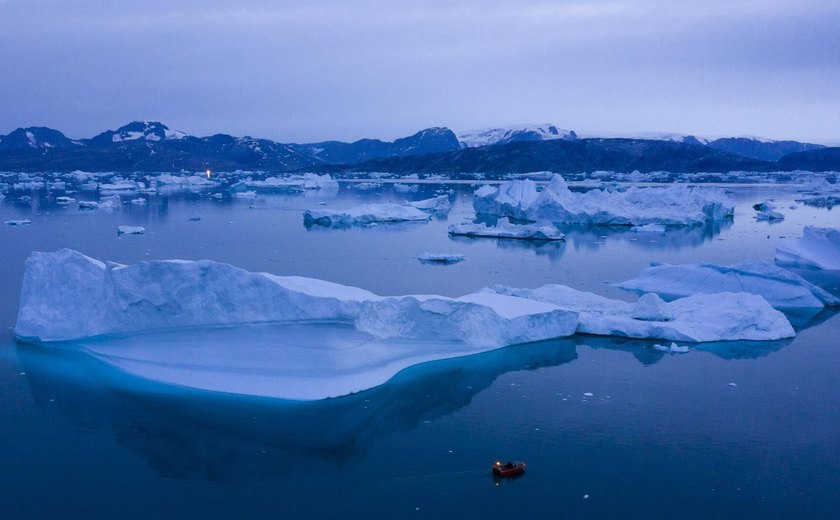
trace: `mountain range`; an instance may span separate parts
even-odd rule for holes
[[[366,138],[353,142],[329,141],[303,144],[275,142],[271,140],[222,134],[198,137],[172,130],[160,122],[135,121],[115,130],[108,130],[88,139],[70,139],[58,130],[44,127],[19,128],[0,138],[0,171],[171,171],[212,169],[222,171],[249,170],[283,172],[304,170],[334,172],[388,171],[398,173],[520,173],[533,171],[588,172],[599,170],[626,171],[724,172],[740,170],[764,171],[783,170],[840,170],[840,149],[809,143],[741,137],[706,139],[688,135],[665,134],[644,138],[581,137],[575,132],[549,124],[500,127],[456,134],[445,127],[428,128],[409,136],[389,142]]]

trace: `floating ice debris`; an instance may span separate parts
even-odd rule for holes
[[[130,201],[132,204],[139,205],[144,205],[147,203],[147,199],[143,198],[144,197],[141,197],[133,199]]]
[[[234,197],[241,198],[255,198],[257,194],[257,192],[253,190],[248,191],[238,192],[237,192],[233,194]]]
[[[21,203],[30,203],[32,199],[32,197],[27,195],[22,195],[17,198],[17,201]]]
[[[679,346],[676,342],[672,342],[670,346],[663,345],[659,344],[654,344],[653,347],[656,350],[665,352],[680,353],[686,353],[690,351],[690,348],[687,346]]]
[[[382,184],[378,182],[360,182],[354,183],[348,185],[353,189],[361,191],[365,191],[377,189],[382,187]]]
[[[631,188],[624,192],[594,189],[585,193],[575,193],[570,191],[563,177],[556,174],[542,192],[532,180],[521,180],[506,182],[497,187],[483,186],[474,192],[473,205],[476,213],[532,221],[546,221],[556,223],[639,226],[651,223],[672,226],[685,226],[720,221],[733,214],[734,206],[725,200],[720,191],[682,186],[673,186],[666,188]]]
[[[451,209],[451,204],[447,195],[441,195],[439,196],[418,201],[409,202],[408,204],[420,210],[445,213]]]
[[[449,254],[425,252],[415,257],[420,261],[426,263],[452,264],[460,262],[464,260],[464,254]]]
[[[500,218],[495,226],[489,226],[483,223],[466,223],[451,225],[448,231],[450,235],[474,237],[505,238],[531,240],[563,240],[566,236],[551,224],[511,224],[508,218]]]
[[[840,300],[799,276],[767,262],[761,261],[749,261],[727,266],[707,263],[678,265],[660,264],[645,269],[635,278],[614,285],[623,289],[636,292],[654,292],[667,300],[693,295],[729,292],[744,292],[762,296],[769,304],[778,309],[822,308],[824,306],[840,305]]]
[[[840,270],[840,229],[834,228],[823,228],[806,226],[803,231],[802,239],[787,238],[779,241],[776,246],[775,263],[782,265],[790,265],[808,267],[813,267],[826,270]]]
[[[134,226],[122,225],[117,227],[117,231],[118,235],[127,234],[139,235],[140,234],[145,234],[145,228],[141,226]]]
[[[594,395],[594,394],[590,392],[587,392],[583,393],[583,396],[588,397],[593,397]]]
[[[71,197],[67,196],[60,196],[56,197],[56,203],[62,205],[71,204],[69,203],[75,202],[75,199]]]
[[[366,204],[343,210],[317,209],[309,209],[304,212],[304,221],[308,224],[316,224],[324,226],[336,226],[367,225],[377,223],[389,223],[411,221],[427,221],[431,218],[430,214],[411,206],[387,203],[385,204]]]
[[[190,221],[200,221],[201,219],[201,217],[197,215],[194,215],[190,217],[187,219]]]
[[[793,337],[795,333],[785,315],[774,309],[761,297],[745,293],[698,294],[662,304],[653,301],[653,297],[646,297],[642,303],[630,303],[576,290],[562,285],[547,285],[534,289],[517,289],[495,285],[492,290],[498,293],[544,301],[579,313],[577,332],[590,334],[694,342],[745,340],[772,340]],[[668,317],[668,321],[655,321],[654,317]]]
[[[31,224],[31,220],[27,219],[11,219],[4,221],[4,224],[14,226],[28,225]]]
[[[727,386],[736,387],[739,385],[735,384],[737,383],[731,382],[727,384],[729,385]]]
[[[396,183],[393,185],[394,191],[404,193],[417,192],[420,186],[416,184],[410,184]]]

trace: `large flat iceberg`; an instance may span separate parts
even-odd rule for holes
[[[734,206],[726,200],[718,190],[673,186],[666,188],[631,188],[626,191],[601,190],[595,189],[582,193],[572,192],[561,175],[554,175],[548,185],[540,191],[536,183],[530,180],[517,180],[504,183],[496,187],[484,186],[475,191],[473,198],[475,213],[531,221],[543,221],[568,224],[636,226],[658,224],[670,226],[684,226],[718,222],[733,214]]]
[[[635,278],[614,285],[623,289],[636,292],[654,292],[666,299],[674,299],[699,294],[709,294],[727,292],[745,292],[762,296],[774,308],[788,310],[816,308],[827,306],[840,305],[840,300],[829,293],[795,274],[764,261],[749,261],[727,266],[708,263],[677,265],[661,264],[646,268]]]
[[[840,229],[806,226],[803,231],[803,236],[799,239],[789,238],[780,240],[776,245],[775,262],[781,265],[788,265],[817,268],[827,270],[840,270]]]
[[[457,298],[429,295],[381,297],[365,290],[314,279],[249,272],[221,262],[176,260],[143,262],[133,265],[107,264],[66,248],[53,253],[34,252],[27,261],[15,334],[21,341],[74,343],[123,371],[154,380],[217,391],[295,399],[318,399],[346,394],[382,384],[399,371],[413,364],[475,353],[512,344],[556,338],[575,334],[578,313],[547,303],[489,293],[478,293]],[[210,329],[240,327],[246,336],[257,326],[281,335],[284,326],[314,325],[330,331],[332,342],[290,342],[267,335],[241,349],[235,341],[214,342]],[[246,373],[255,366],[263,367],[252,378]],[[190,353],[171,351],[190,344]],[[190,338],[204,338],[198,348]],[[154,341],[141,339],[148,334],[156,335]],[[263,366],[274,362],[290,366]],[[202,348],[214,354],[203,356]],[[283,347],[288,352],[271,351]]]
[[[319,209],[309,209],[304,212],[304,222],[309,225],[314,224],[339,227],[344,226],[417,221],[427,221],[431,219],[431,214],[422,210],[409,205],[404,205],[389,203],[383,204],[366,204],[343,210]]]
[[[508,218],[500,218],[494,227],[483,223],[465,223],[450,225],[447,232],[451,235],[473,237],[501,238],[544,241],[563,240],[566,236],[554,226],[546,223],[528,224],[511,224]]]
[[[700,294],[675,300],[668,303],[651,293],[645,294],[635,304],[575,290],[563,285],[550,284],[534,289],[519,289],[496,285],[492,290],[500,294],[522,297],[553,304],[579,313],[578,332],[590,334],[696,342],[743,340],[765,341],[792,337],[796,334],[785,315],[774,309],[761,297],[745,293]]]

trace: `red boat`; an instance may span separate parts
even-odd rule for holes
[[[519,476],[523,474],[527,465],[525,462],[519,461],[509,461],[504,464],[498,461],[492,466],[492,470],[494,477],[503,478],[511,478]]]

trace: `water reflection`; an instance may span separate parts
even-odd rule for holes
[[[482,354],[417,365],[401,372],[385,385],[347,397],[311,402],[295,402],[248,398],[165,387],[125,376],[82,353],[19,344],[17,351],[37,406],[55,408],[84,428],[112,430],[117,444],[143,457],[161,476],[226,481],[282,477],[294,466],[296,474],[317,473],[325,466],[339,466],[370,449],[383,437],[447,415],[469,404],[474,396],[491,385],[497,377],[508,372],[561,365],[577,359],[574,340],[566,339],[507,347]]]
[[[576,344],[582,346],[587,346],[593,349],[604,349],[631,353],[642,365],[652,365],[671,355],[683,355],[655,349],[653,345],[671,345],[671,340],[655,340],[579,335],[574,337]],[[678,342],[680,346],[688,345],[692,351],[701,351],[710,353],[727,360],[740,359],[755,359],[767,356],[793,343],[793,338],[784,340],[770,341],[730,341],[722,342],[692,343]]]

